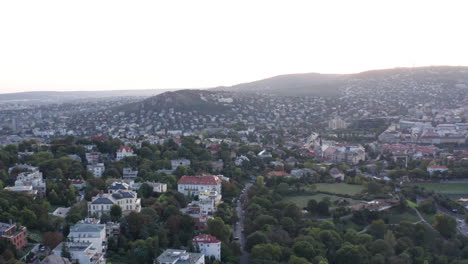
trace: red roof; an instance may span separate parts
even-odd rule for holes
[[[119,152],[123,152],[124,149],[126,152],[133,152],[133,149],[131,147],[127,146],[122,146],[116,151]]]
[[[220,184],[220,181],[218,177],[214,176],[210,175],[212,176],[183,176],[178,180],[177,184],[188,184],[207,185],[216,185]]]
[[[194,237],[192,241],[195,243],[219,243],[222,242],[215,237],[215,236],[208,234],[201,234],[195,237]]]
[[[271,171],[267,173],[267,176],[290,176],[289,174],[283,171]]]

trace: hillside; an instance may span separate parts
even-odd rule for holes
[[[468,67],[434,66],[428,67],[402,68],[369,71],[353,74],[324,74],[312,73],[283,75],[247,83],[240,84],[228,87],[223,87],[215,88],[214,90],[224,91],[251,92],[270,93],[268,94],[297,96],[304,95],[333,96],[341,96],[352,90],[357,91],[363,96],[378,95],[390,90],[400,93],[412,93],[420,87],[425,87],[430,86],[445,89],[458,89],[468,86]]]
[[[166,92],[146,99],[140,102],[125,105],[115,108],[116,111],[132,112],[143,111],[152,111],[156,112],[173,110],[182,112],[195,111],[202,113],[224,112],[230,109],[218,101],[221,98],[223,93],[221,93],[203,90],[179,90],[172,92]]]

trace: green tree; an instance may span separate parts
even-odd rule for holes
[[[264,244],[268,243],[268,239],[266,235],[261,232],[257,231],[248,236],[246,240],[246,248],[249,252],[255,245],[261,244]]]
[[[113,204],[110,210],[111,221],[117,222],[122,216],[122,209],[119,205]]]
[[[307,260],[307,259],[299,257],[292,255],[291,254],[290,260],[289,258],[288,264],[310,264],[312,263]]]
[[[382,219],[377,220],[373,221],[369,227],[368,232],[377,238],[384,238],[385,232],[387,231],[387,227]]]
[[[444,214],[436,214],[434,218],[434,223],[433,225],[436,230],[440,232],[441,235],[447,238],[449,238],[453,236],[456,232],[456,228],[457,224],[455,218],[452,217]]]
[[[152,195],[153,191],[153,187],[150,185],[146,183],[144,183],[140,186],[139,191],[140,195],[144,198],[148,198]]]
[[[222,241],[226,243],[227,243],[229,239],[231,236],[231,230],[229,226],[225,224],[223,220],[219,217],[214,217],[216,218],[210,219],[208,220],[207,225],[207,232]]]
[[[282,254],[282,250],[280,246],[276,244],[260,244],[255,246],[254,246],[252,250],[250,255],[252,259],[259,259],[273,261],[279,261],[281,258]]]

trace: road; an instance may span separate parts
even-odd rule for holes
[[[243,206],[247,201],[247,194],[248,190],[252,185],[252,183],[247,183],[242,191],[242,192],[238,200],[236,209],[239,220],[233,227],[233,234],[234,238],[238,238],[237,242],[241,245],[242,255],[240,260],[240,264],[248,264],[248,257],[249,253],[246,251],[245,246],[246,239],[245,235],[242,231],[244,230],[244,222],[245,218]]]

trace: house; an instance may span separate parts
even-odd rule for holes
[[[5,187],[4,190],[15,192],[25,193],[25,194],[33,196],[37,195],[37,190],[34,190],[32,186],[28,185],[30,186],[13,186]]]
[[[132,148],[128,146],[122,146],[117,150],[116,155],[116,160],[119,161],[127,157],[130,157],[135,156],[134,152]]]
[[[145,183],[153,187],[153,192],[156,193],[162,193],[167,192],[167,184],[163,183],[155,182],[141,182],[137,183],[134,183],[130,184],[132,190],[137,191],[138,191],[143,183]]]
[[[106,262],[104,255],[93,251],[93,243],[89,242],[61,242],[57,247],[52,250],[52,254],[57,256],[61,256],[62,249],[65,247],[71,255],[72,263],[89,264],[105,264]]]
[[[312,169],[308,168],[305,168],[301,169],[297,169],[291,170],[291,176],[298,177],[302,177],[310,175],[314,175],[315,173],[316,172]]]
[[[70,207],[64,208],[66,207],[59,207],[52,213],[51,214],[51,215],[64,218],[67,216],[70,210]]]
[[[16,187],[25,186],[32,186],[32,189],[36,191],[40,196],[45,195],[46,191],[46,183],[43,178],[42,172],[38,170],[34,170],[33,172],[23,172],[19,174],[18,175],[16,179],[15,184]]]
[[[102,177],[103,172],[105,171],[105,167],[104,163],[97,163],[95,164],[87,165],[87,170],[91,172],[94,176],[95,177],[99,178]]]
[[[172,170],[176,170],[177,168],[178,167],[182,165],[182,166],[186,167],[190,167],[191,163],[191,161],[187,159],[179,159],[175,160],[171,160],[171,166]]]
[[[110,211],[113,205],[117,205],[121,207],[123,214],[128,214],[133,211],[134,212],[141,212],[141,199],[138,198],[136,192],[127,190],[114,190],[109,193],[102,193],[92,198],[92,202],[88,202],[88,215],[91,216],[96,215],[100,217],[104,214],[110,214]]]
[[[343,181],[344,179],[344,173],[340,171],[340,170],[336,168],[332,168],[329,172],[331,176],[332,177],[337,181]]]
[[[264,150],[261,151],[256,155],[260,158],[272,158],[272,154],[268,151],[264,149]]]
[[[219,161],[212,161],[211,160],[210,165],[214,172],[215,171],[219,172],[219,171],[223,170],[224,166],[224,164],[222,160],[217,160]]]
[[[27,242],[27,233],[26,235],[27,230],[26,227],[20,226],[18,226],[14,223],[11,224],[0,222],[0,239],[6,240],[10,242],[11,244],[15,246],[16,249],[21,249],[25,247],[28,243]]]
[[[101,155],[101,153],[99,152],[90,152],[85,154],[86,160],[88,164],[94,164],[99,163]]]
[[[78,223],[70,227],[70,232],[67,239],[76,242],[88,242],[92,244],[90,248],[90,252],[102,254],[106,252],[107,244],[106,224],[100,224],[88,222],[85,220],[83,220]]]
[[[208,176],[183,176],[179,179],[177,183],[179,192],[189,196],[192,195],[197,195],[201,192],[208,190],[212,190],[216,191],[221,195],[221,180],[216,176],[210,175]]]
[[[241,167],[244,162],[248,162],[250,161],[249,158],[243,155],[242,155],[238,157],[237,157],[234,162],[236,166]]]
[[[194,245],[199,249],[201,253],[208,257],[213,257],[218,260],[221,260],[221,241],[216,238],[216,237],[209,234],[200,234],[192,239],[193,245]]]
[[[433,165],[428,167],[427,168],[427,172],[431,175],[432,175],[436,172],[443,173],[448,171],[448,168],[445,166],[437,165]]]
[[[205,257],[203,253],[197,253],[187,252],[186,250],[172,249],[167,249],[158,257],[157,258],[155,263],[160,264],[205,264]]]
[[[136,178],[138,174],[138,170],[134,170],[131,168],[123,168],[123,174],[122,174],[124,179],[134,179]]]

